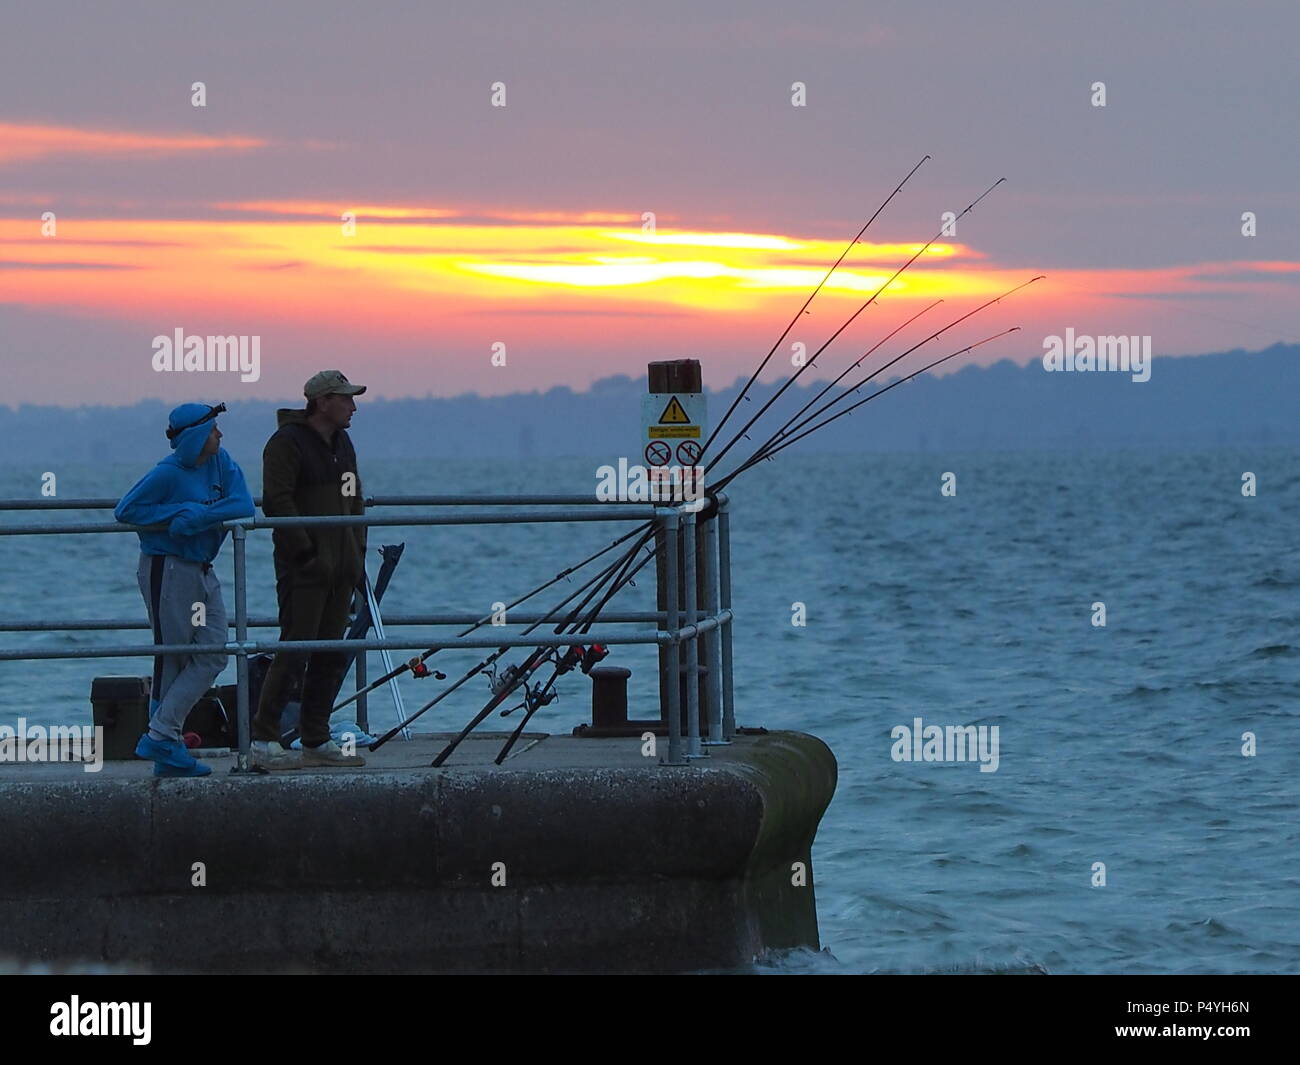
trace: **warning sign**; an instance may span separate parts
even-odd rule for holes
[[[673,396],[658,419],[660,424],[677,425],[689,424],[691,420],[677,397]]]
[[[641,413],[643,430],[641,442],[653,501],[674,503],[688,501],[695,509],[704,499],[704,468],[702,462],[707,426],[707,405],[703,393],[650,393],[643,396]]]
[[[664,394],[650,393],[643,400],[642,420],[646,428],[646,439],[702,440],[705,417],[705,400],[703,395],[688,393]]]

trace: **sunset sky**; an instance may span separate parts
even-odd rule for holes
[[[988,298],[1042,273],[1046,279],[934,343],[931,359],[1015,324],[1024,331],[979,350],[976,362],[1039,359],[1046,334],[1151,334],[1156,354],[1189,354],[1300,341],[1300,150],[1296,149],[1300,10],[1292,3],[761,3],[428,5],[423,3],[21,4],[7,10],[0,46],[0,358],[10,372],[2,401],[69,404],[291,397],[314,370],[334,365],[381,396],[519,392],[642,372],[648,360],[699,356],[712,387],[749,373],[850,238],[924,154],[932,156],[874,224],[790,336],[811,352],[943,224],[1001,176],[1008,180],[935,244],[817,362],[828,378],[927,303],[945,300],[881,352],[887,358]],[[152,337],[185,333],[260,336],[261,379],[153,371]],[[772,361],[772,376],[791,371],[788,349]],[[207,106],[192,106],[192,83],[204,82]],[[1093,106],[1093,82],[1105,82],[1106,107]],[[1257,236],[1242,235],[1245,211],[1255,212]],[[491,365],[493,344],[505,344],[506,366]],[[804,83],[806,106],[791,106],[795,82]],[[505,107],[493,106],[494,82],[505,85]],[[43,212],[54,212],[54,236],[43,235]]]

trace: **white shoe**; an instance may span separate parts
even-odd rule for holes
[[[302,751],[302,766],[330,766],[353,767],[364,766],[365,762],[364,758],[357,754],[346,754],[332,738],[320,746],[313,748],[304,747]]]
[[[285,750],[278,741],[255,741],[251,742],[251,758],[254,765],[270,771],[290,770],[300,768],[301,762],[298,752]]]

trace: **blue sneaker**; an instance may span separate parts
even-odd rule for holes
[[[134,752],[138,757],[155,761],[155,776],[204,776],[211,774],[211,767],[202,764],[190,754],[182,741],[158,741],[145,732],[139,741]]]

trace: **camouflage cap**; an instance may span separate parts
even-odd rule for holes
[[[326,370],[317,373],[308,380],[304,386],[304,396],[308,399],[313,399],[329,394],[360,395],[366,391],[366,386],[351,384],[340,370]]]

